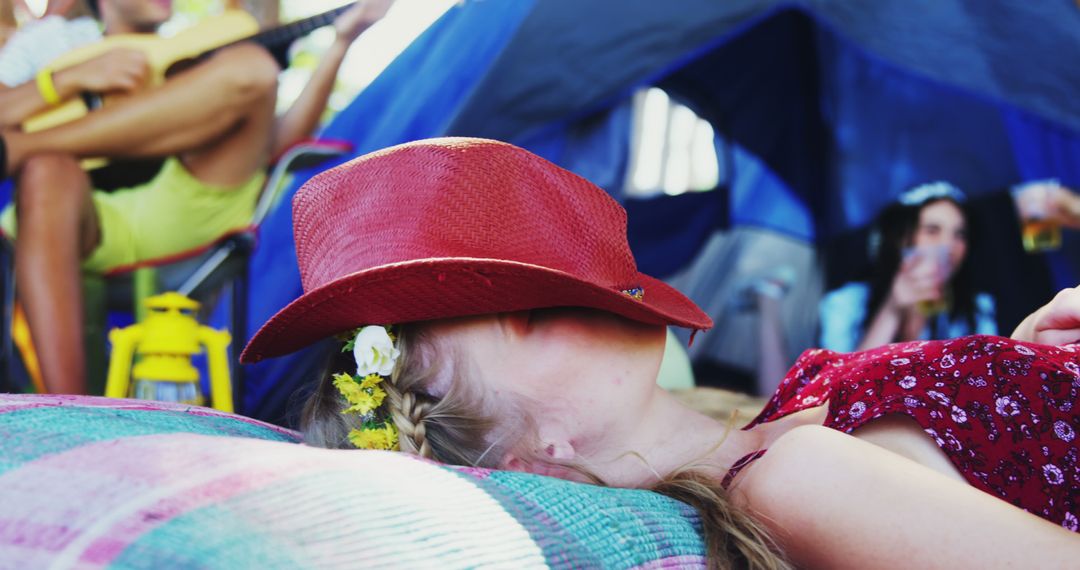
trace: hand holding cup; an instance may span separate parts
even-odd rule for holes
[[[946,248],[937,246],[912,248],[905,251],[901,266],[894,280],[890,299],[898,308],[906,309],[916,305],[923,315],[932,315],[944,310],[944,288],[950,272],[949,252]]]

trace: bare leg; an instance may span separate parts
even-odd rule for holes
[[[121,155],[144,156],[178,154],[194,176],[209,184],[232,185],[243,183],[266,164],[273,130],[277,66],[264,50],[253,46],[238,46],[222,52],[159,89],[138,96],[122,105],[103,109],[78,122],[34,134],[6,133],[14,169],[21,167],[17,199],[19,231],[16,247],[16,279],[39,354],[47,388],[54,392],[82,393],[85,389],[85,359],[82,338],[83,307],[79,260],[89,255],[100,241],[100,233],[87,179],[72,155]],[[67,151],[48,153],[41,149]]]
[[[30,329],[40,360],[46,389],[53,393],[85,394],[85,359],[82,332],[83,304],[79,260],[93,251],[100,239],[97,216],[90,199],[88,179],[74,158],[62,155],[38,155],[26,161],[18,181],[16,202],[19,230],[16,246],[16,280],[19,297],[25,308]]]
[[[94,156],[140,157],[174,155],[205,147],[228,135],[257,112],[261,112],[276,86],[277,66],[266,51],[252,45],[239,45],[221,51],[205,62],[169,80],[161,87],[140,93],[127,100],[91,113],[83,119],[36,133],[8,132],[4,134],[8,149],[9,171],[16,171],[28,157],[45,152],[55,152],[83,157]],[[253,173],[252,162],[238,166],[236,173],[225,173],[225,178],[204,181],[225,184],[240,183]],[[219,168],[212,173],[218,177],[223,174]],[[267,150],[259,149],[259,155],[264,156]],[[265,132],[270,133],[273,126],[267,126]]]
[[[218,57],[231,57],[236,65],[241,62],[260,71],[257,77],[262,88],[260,96],[254,96],[228,131],[181,155],[185,167],[197,178],[205,182],[231,185],[245,182],[256,172],[267,167],[273,145],[278,71],[277,64],[267,52],[255,47],[244,52],[221,53]],[[178,144],[167,136],[158,141],[159,145]]]

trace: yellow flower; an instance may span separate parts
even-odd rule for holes
[[[333,375],[333,379],[334,385],[340,389],[339,383],[356,382],[352,375],[344,373],[337,373]]]
[[[342,413],[357,413],[361,415],[366,415],[380,406],[384,400],[386,395],[382,389],[375,385],[365,389],[364,385],[369,383],[369,377],[364,379],[364,384],[357,383],[354,377],[347,374],[334,374],[333,381],[334,385],[350,405]]]
[[[385,391],[378,387],[374,387],[366,390],[360,390],[354,398],[348,400],[351,406],[343,411],[343,413],[350,413],[354,412],[361,415],[365,415],[381,406],[386,396]]]
[[[341,412],[344,413],[356,413],[362,416],[366,415],[374,410],[378,407],[378,404],[373,396],[365,392],[361,391],[355,399],[350,399],[348,403],[353,404]]]
[[[360,386],[351,375],[342,373],[333,375],[333,384],[347,401],[351,402],[361,390]]]
[[[398,450],[398,434],[395,426],[391,423],[387,423],[382,427],[363,427],[359,429],[354,429],[349,432],[348,437],[349,441],[356,447],[360,449],[387,450]]]
[[[376,386],[369,389],[368,391],[376,408],[381,406],[386,396],[386,392],[378,386]]]
[[[383,381],[383,377],[377,374],[373,373],[363,378],[360,384],[360,388],[365,389],[374,387]]]

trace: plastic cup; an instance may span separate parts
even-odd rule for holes
[[[1060,225],[1053,220],[1041,219],[1030,219],[1024,221],[1022,227],[1022,239],[1025,252],[1034,253],[1055,250],[1061,247],[1062,234]]]
[[[926,263],[933,264],[936,278],[940,287],[947,281],[950,271],[950,258],[949,249],[945,246],[925,246],[916,248],[910,248],[904,252],[905,259],[918,258],[917,263],[921,264]],[[924,316],[929,317],[939,314],[948,310],[950,304],[948,299],[944,293],[938,299],[928,299],[917,302],[916,306],[918,311]]]
[[[1040,180],[1019,186],[1014,189],[1014,193],[1023,203],[1023,217],[1021,225],[1021,236],[1024,249],[1030,253],[1037,253],[1057,249],[1061,247],[1062,236],[1060,224],[1049,214],[1053,204],[1054,194],[1060,189],[1056,180]]]

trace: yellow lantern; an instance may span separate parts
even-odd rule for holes
[[[146,298],[148,313],[144,321],[124,328],[110,331],[109,338],[113,346],[106,384],[106,396],[114,398],[130,397],[205,405],[205,399],[199,388],[199,372],[191,363],[192,356],[206,350],[208,359],[211,403],[214,408],[228,412],[234,411],[227,356],[227,351],[231,338],[228,332],[216,330],[199,324],[194,316],[200,304],[178,293],[170,292]]]

